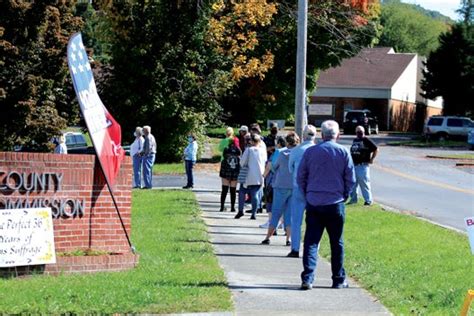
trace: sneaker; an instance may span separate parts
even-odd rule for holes
[[[257,211],[257,213],[263,213],[263,212],[262,208],[258,208]]]
[[[231,211],[229,212],[236,212],[235,208],[231,208]]]
[[[357,204],[357,201],[350,200],[347,204],[348,205]]]
[[[184,189],[191,189],[194,187],[190,185],[186,185],[186,186],[181,187]]]
[[[234,219],[238,219],[242,217],[243,215],[244,217],[244,213],[243,212],[239,212],[235,215]]]
[[[256,216],[255,215],[251,215],[250,219],[252,220],[256,220]]]
[[[333,283],[332,288],[337,289],[341,289],[350,287],[349,286],[349,284],[345,280],[341,283]]]
[[[277,236],[278,235],[277,230],[276,228],[273,233],[273,236]]]
[[[265,239],[260,243],[263,245],[269,245],[270,244],[270,240],[269,239]]]
[[[312,284],[303,282],[300,288],[302,290],[310,290],[314,287],[313,286]]]
[[[290,251],[287,255],[287,257],[292,258],[299,258],[299,251],[295,251],[294,250]]]
[[[251,208],[250,210],[246,210],[245,213],[252,213],[252,212]]]
[[[365,201],[364,206],[371,206],[372,204],[372,202],[366,202]]]
[[[286,246],[291,246],[291,241],[287,240],[286,242]]]
[[[220,212],[224,212],[224,208],[221,207],[219,211]]]
[[[269,222],[267,222],[258,226],[261,228],[268,228],[269,226]]]

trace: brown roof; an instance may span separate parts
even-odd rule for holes
[[[387,47],[381,47],[379,48],[370,48],[362,50],[357,56],[343,61],[340,66],[322,72],[317,82],[317,87],[349,87],[360,88],[364,87],[377,88],[391,88],[395,83],[406,68],[417,54],[404,54],[394,53],[392,49]]]

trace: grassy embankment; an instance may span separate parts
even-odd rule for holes
[[[470,252],[467,236],[407,215],[384,211],[380,207],[375,205],[369,208],[359,205],[347,206],[347,214],[345,230],[346,254],[346,271],[365,288],[375,295],[392,312],[397,315],[458,315],[468,289],[474,288],[474,257]],[[330,257],[328,243],[325,239],[321,251],[322,256]]]
[[[132,240],[140,255],[140,262],[138,267],[131,271],[82,275],[61,275],[56,277],[39,275],[17,279],[0,279],[0,314],[79,314],[150,313],[157,314],[190,312],[223,311],[232,309],[231,298],[223,272],[219,267],[208,240],[206,229],[199,215],[200,211],[192,193],[181,191],[133,191]]]

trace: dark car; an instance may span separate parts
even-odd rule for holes
[[[347,112],[345,118],[343,126],[344,130],[344,134],[354,134],[356,126],[363,126],[367,135],[374,134],[379,134],[379,129],[377,119],[376,117],[372,116],[370,110],[352,110]]]

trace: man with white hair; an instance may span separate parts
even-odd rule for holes
[[[312,125],[306,125],[303,131],[303,142],[300,144],[291,151],[289,159],[289,170],[292,175],[293,181],[293,188],[291,200],[291,232],[292,236],[291,241],[291,252],[286,256],[291,257],[298,258],[301,240],[301,228],[303,216],[306,205],[306,203],[304,195],[298,186],[297,179],[297,173],[302,157],[307,149],[315,144],[316,132],[316,128]]]
[[[370,139],[365,136],[365,130],[363,126],[356,126],[356,133],[357,136],[353,141],[350,152],[355,166],[356,184],[352,192],[349,204],[353,204],[357,203],[357,188],[359,185],[363,197],[365,201],[364,205],[369,206],[373,203],[370,182],[370,172],[369,165],[372,164],[378,153],[378,147]]]
[[[323,142],[306,150],[301,161],[297,177],[297,184],[305,196],[306,204],[306,231],[304,239],[303,262],[304,269],[301,275],[302,282],[301,290],[311,290],[317,262],[319,245],[324,229],[328,231],[331,249],[332,287],[338,289],[348,287],[343,263],[344,259],[344,251],[343,232],[345,217],[345,207],[344,203],[348,198],[355,183],[354,167],[350,153],[346,148],[336,143],[339,136],[339,124],[331,119],[322,123],[321,130]]]
[[[152,189],[152,182],[153,166],[155,161],[156,151],[156,142],[154,137],[151,133],[151,126],[143,126],[144,141],[143,150],[141,151],[141,155],[143,158],[143,165],[144,189]]]

